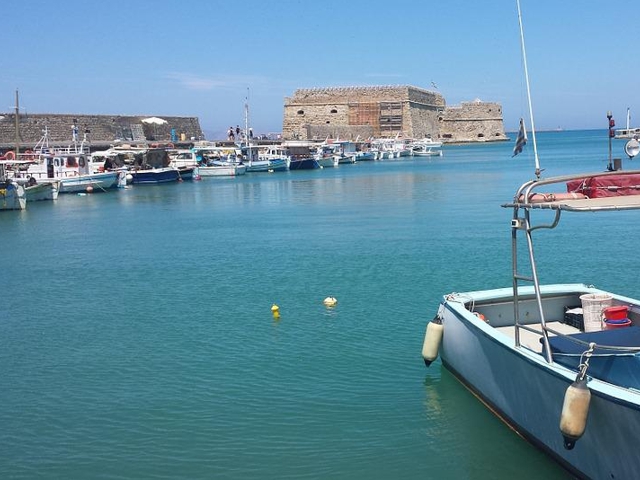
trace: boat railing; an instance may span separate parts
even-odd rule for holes
[[[511,223],[512,231],[512,282],[514,306],[515,344],[520,347],[520,329],[531,330],[520,322],[520,313],[518,308],[521,284],[525,283],[532,284],[539,313],[545,357],[548,363],[553,362],[549,339],[549,329],[546,323],[533,245],[532,233],[539,229],[552,229],[558,226],[562,211],[584,212],[640,209],[640,195],[608,196],[597,198],[589,198],[583,195],[575,197],[566,193],[567,182],[598,177],[640,175],[640,171],[628,171],[600,172],[586,174],[570,175],[528,181],[518,189],[512,203],[502,205],[514,209]],[[532,224],[532,212],[539,209],[555,210],[555,218],[549,223]],[[528,274],[521,273],[518,252],[521,234],[524,235],[527,250]],[[562,185],[564,191],[558,194],[542,192],[538,189],[550,185]]]

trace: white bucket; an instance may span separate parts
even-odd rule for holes
[[[612,297],[607,294],[584,294],[580,296],[583,310],[584,330],[586,332],[599,331],[603,329],[602,317],[604,309],[611,306],[612,302]]]

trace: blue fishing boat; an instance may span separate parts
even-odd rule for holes
[[[163,167],[161,168],[137,169],[133,169],[129,171],[129,175],[131,175],[131,184],[156,184],[173,182],[178,181],[180,177],[180,173],[178,169],[173,167]]]
[[[637,444],[640,434],[640,300],[579,283],[540,284],[533,237],[557,228],[564,214],[599,213],[640,210],[640,171],[617,170],[542,178],[531,115],[536,178],[517,187],[512,200],[501,206],[511,209],[512,282],[510,287],[445,295],[433,320],[427,326],[421,353],[428,367],[439,355],[444,365],[495,413],[521,435],[548,454],[573,474],[581,478],[604,479],[637,479],[640,466]],[[526,140],[522,120],[514,155],[521,151]],[[613,263],[610,251],[606,251],[606,261]]]

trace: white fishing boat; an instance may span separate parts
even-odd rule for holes
[[[118,185],[119,181],[125,174],[120,171],[108,171],[97,173],[92,172],[88,154],[59,151],[49,154],[43,154],[37,163],[28,168],[27,175],[33,178],[39,183],[59,183],[59,193],[71,193],[91,191],[105,191]]]
[[[35,179],[30,182],[28,182],[24,185],[27,202],[55,200],[58,198],[60,187],[60,181],[49,181],[41,183],[36,183]]]
[[[37,183],[58,183],[60,193],[93,192],[105,191],[118,185],[119,181],[124,183],[124,173],[120,171],[114,171],[94,172],[95,167],[89,149],[84,140],[80,142],[77,141],[77,133],[74,126],[73,142],[65,148],[56,148],[49,145],[48,136],[48,129],[45,127],[43,136],[32,152],[26,152],[21,159],[31,162],[26,171],[26,176],[34,178]]]
[[[39,182],[28,173],[28,168],[35,162],[23,160],[6,160],[3,162],[8,176],[17,184],[25,188],[26,200],[28,202],[50,200],[56,200],[60,189],[60,180],[47,180]]]
[[[442,156],[442,142],[435,141],[432,139],[427,137],[427,138],[412,141],[409,145],[410,150],[411,148],[412,155],[417,156]]]
[[[563,215],[585,213],[591,214],[640,209],[640,171],[614,171],[541,178],[533,122],[531,114],[536,177],[517,188],[512,200],[501,206],[513,210],[510,230],[512,242],[512,279],[510,287],[445,295],[434,319],[427,325],[422,352],[426,365],[430,365],[439,355],[444,366],[472,391],[495,413],[521,435],[543,450],[573,474],[582,478],[603,479],[636,479],[640,470],[640,457],[637,453],[637,442],[640,438],[640,300],[582,284],[540,284],[533,238],[557,228]],[[606,251],[606,261],[619,266],[626,265],[611,258],[611,250]]]
[[[640,139],[640,128],[634,128],[630,127],[630,109],[627,107],[626,128],[620,129],[615,129],[615,139]]]
[[[246,174],[246,165],[242,164],[234,164],[230,163],[226,164],[219,163],[221,164],[212,164],[198,167],[198,172],[201,177],[220,177],[229,176],[233,177]]]

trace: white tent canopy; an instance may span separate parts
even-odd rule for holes
[[[157,117],[151,117],[140,120],[144,123],[159,125],[165,124],[169,123],[167,121],[161,118]]]

